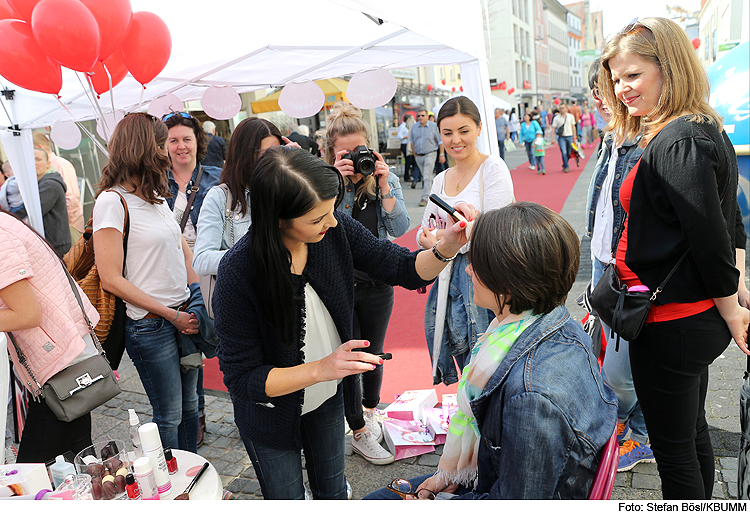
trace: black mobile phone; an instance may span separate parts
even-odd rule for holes
[[[390,353],[383,353],[378,355],[380,357],[384,360],[388,360],[392,359],[392,354]]]
[[[463,221],[468,223],[468,220],[465,219],[462,214],[435,194],[430,194],[429,199],[439,207],[449,214],[455,222],[459,222]]]

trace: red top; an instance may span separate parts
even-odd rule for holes
[[[668,321],[688,317],[705,311],[714,306],[713,298],[691,303],[669,303],[659,306],[653,305],[647,318],[647,323]],[[642,285],[636,274],[626,266],[624,261],[627,248],[627,237],[628,217],[626,216],[620,239],[618,243],[616,257],[616,269],[620,280],[629,287]],[[620,201],[625,212],[629,213],[633,184],[640,163],[640,159],[627,175],[620,188]],[[669,282],[665,288],[670,287]]]

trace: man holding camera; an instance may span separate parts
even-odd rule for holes
[[[412,127],[410,135],[411,146],[415,156],[416,163],[423,177],[423,190],[419,206],[423,207],[427,205],[427,199],[431,191],[435,163],[439,153],[439,159],[440,163],[446,163],[445,153],[441,138],[436,124],[428,120],[428,114],[426,109],[422,108],[418,114],[418,122]],[[411,187],[416,188],[416,179],[413,179]]]

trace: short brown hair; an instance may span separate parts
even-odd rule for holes
[[[32,135],[33,144],[40,147],[46,151],[51,150],[52,145],[50,140],[48,136],[44,133],[40,132],[34,132]]]
[[[692,120],[699,122],[709,121],[722,130],[722,118],[709,104],[710,87],[707,75],[696,54],[685,31],[672,20],[656,17],[642,19],[618,34],[606,43],[601,56],[602,67],[599,74],[598,86],[612,117],[606,129],[613,131],[615,144],[634,138],[643,130],[643,145],[647,144],[671,119],[687,114],[693,114]],[[615,96],[609,61],[619,54],[636,54],[658,66],[662,79],[662,92],[658,103],[650,116],[631,116],[623,102]]]
[[[500,307],[509,304],[511,313],[516,314],[529,310],[538,315],[549,313],[556,307],[564,303],[577,275],[580,259],[580,243],[575,232],[568,222],[555,212],[539,204],[530,202],[518,202],[480,214],[472,230],[469,257],[476,279],[494,293]]]
[[[102,171],[97,197],[102,192],[117,185],[128,184],[136,189],[146,202],[154,204],[161,203],[163,198],[170,197],[166,173],[170,163],[166,152],[158,147],[155,134],[158,129],[154,126],[155,117],[144,113],[133,113],[124,117],[117,125],[108,144],[109,161]],[[132,177],[138,178],[137,182]]]

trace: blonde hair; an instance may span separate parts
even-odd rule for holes
[[[345,101],[336,102],[327,118],[325,150],[325,161],[331,165],[335,164],[336,154],[334,144],[338,138],[355,134],[363,134],[366,145],[369,149],[369,126],[362,116],[362,111],[358,108]],[[368,198],[375,199],[377,183],[373,175],[364,176],[364,182],[357,192],[357,198],[361,197],[362,193],[366,193]]]
[[[612,117],[605,130],[613,132],[615,144],[635,138],[643,130],[642,146],[646,145],[665,126],[673,119],[686,114],[692,114],[691,121],[713,123],[721,132],[722,128],[722,118],[708,103],[710,88],[708,78],[684,30],[672,20],[656,17],[639,20],[624,32],[620,32],[606,43],[601,56],[602,67],[599,74],[598,85]],[[616,97],[608,61],[621,54],[636,54],[658,66],[662,79],[661,96],[655,108],[647,116],[631,116],[623,102]]]

